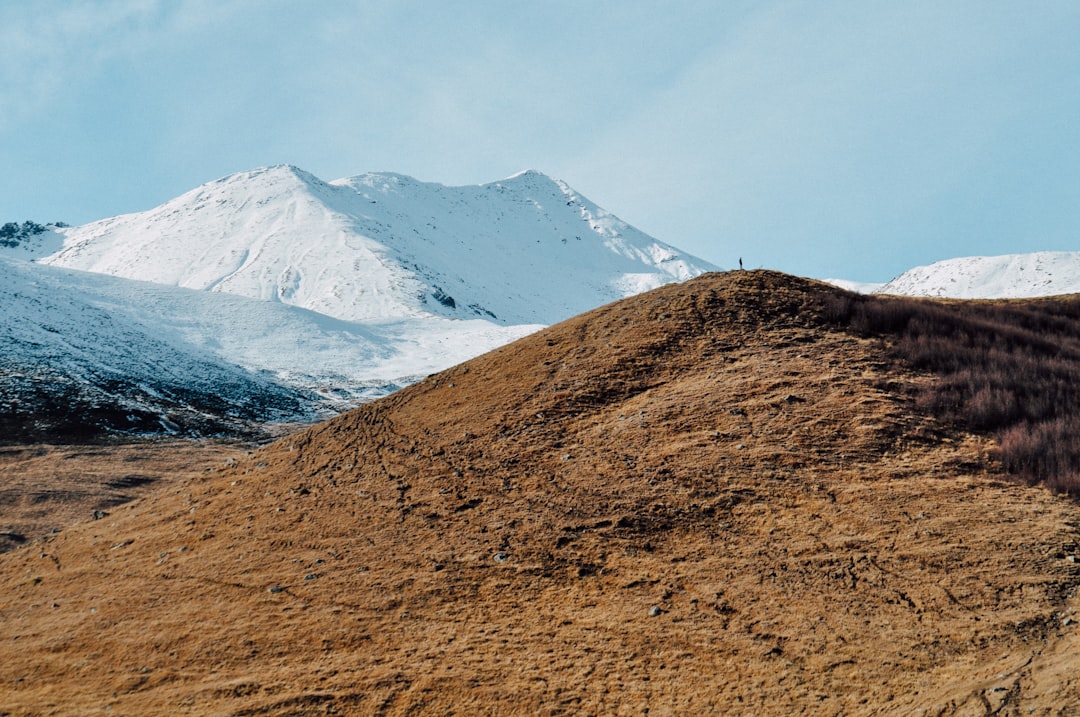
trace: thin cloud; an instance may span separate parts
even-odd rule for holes
[[[37,0],[32,3],[12,3],[0,5],[0,44],[5,54],[0,66],[0,132],[15,124],[32,119],[36,113],[48,111],[49,105],[74,87],[95,81],[110,62],[127,60],[135,63],[175,36],[198,31],[211,24],[226,22],[254,4],[249,0],[173,0],[98,0],[88,3],[59,0]]]

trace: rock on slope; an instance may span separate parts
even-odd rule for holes
[[[615,299],[699,274],[713,267],[633,229],[560,182],[533,171],[483,186],[447,187],[393,174],[369,174],[328,183],[293,166],[275,166],[236,174],[202,186],[150,211],[120,216],[61,231],[67,235],[62,250],[40,261],[65,267],[286,303],[349,321],[372,321],[429,316],[490,319],[501,324],[550,324]]]
[[[955,258],[909,270],[874,291],[883,294],[943,297],[966,299],[1021,298],[1080,293],[1080,252],[1036,252],[1036,253]]]
[[[247,459],[0,558],[0,701],[15,713],[78,714],[101,709],[140,714],[525,713],[934,714],[1048,714],[1080,700],[1075,670],[1078,567],[1080,508],[1069,500],[997,479],[985,441],[918,414],[880,343],[851,335],[822,319],[822,305],[838,289],[770,273],[734,272],[672,285],[576,317],[258,451]]]

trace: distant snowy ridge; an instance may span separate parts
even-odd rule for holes
[[[966,299],[1024,298],[1080,293],[1080,252],[1038,252],[1034,253],[968,257],[949,259],[909,270],[877,289],[874,293]]]
[[[69,423],[79,420],[114,431],[198,433],[233,432],[249,423],[307,420],[330,415],[366,399],[378,397],[442,369],[541,328],[537,325],[499,326],[484,320],[412,319],[365,324],[342,321],[301,308],[225,294],[206,292],[0,258],[0,302],[6,309],[0,313],[0,427],[10,432],[32,416],[64,416]]]
[[[146,335],[255,374],[296,390],[320,392],[333,405],[335,395],[347,403],[361,397],[379,395],[471,357],[477,352],[502,345],[541,328],[537,325],[499,326],[483,320],[412,319],[364,324],[343,321],[294,306],[55,267],[15,262],[9,272],[53,300],[44,304],[38,301],[20,311],[10,310],[0,320],[0,333],[11,323],[21,327],[70,321],[64,305],[91,305],[117,321],[139,326]],[[62,339],[67,332],[51,332]],[[105,334],[102,341],[114,340]]]
[[[883,283],[862,282],[844,279],[828,278],[821,281],[852,292],[867,294],[873,293],[883,287]]]
[[[481,186],[449,187],[394,174],[367,174],[328,183],[294,166],[282,165],[238,173],[204,185],[154,209],[61,230],[64,248],[38,261],[57,266],[290,304],[343,320],[365,322],[429,317],[486,319],[501,324],[550,324],[608,302],[673,281],[684,280],[716,268],[632,228],[562,183],[532,170]]]

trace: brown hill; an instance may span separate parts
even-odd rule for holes
[[[319,426],[294,434],[249,456],[0,558],[0,714],[509,714],[1066,714],[1080,702],[1076,588],[1080,583],[1080,507],[1067,498],[1002,479],[992,441],[927,413],[926,388],[942,381],[898,366],[900,339],[886,339],[850,295],[823,285],[767,272],[731,272],[663,288],[577,317]]]

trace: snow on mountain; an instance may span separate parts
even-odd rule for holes
[[[902,274],[878,289],[873,293],[917,296],[946,297],[964,299],[1022,298],[1075,293],[1080,293],[1080,252],[1036,252],[1036,253],[956,258],[914,268]]]
[[[820,280],[824,282],[852,292],[866,294],[873,293],[883,287],[884,283],[863,282],[843,279],[829,278]]]
[[[317,411],[341,410],[365,398],[376,397],[541,328],[537,325],[500,326],[484,320],[453,320],[436,317],[361,324],[341,320],[289,305],[22,262],[0,260],[0,271],[11,278],[0,287],[0,297],[10,309],[0,317],[0,363],[18,359],[20,365],[46,365],[91,386],[97,378],[129,375],[136,382],[153,383],[171,376],[179,386],[190,373],[195,391],[213,389],[214,380],[200,385],[198,377],[219,371],[225,394],[243,402],[259,394],[291,396],[291,418]]]
[[[84,282],[73,272],[0,258],[0,302],[5,308],[0,314],[0,430],[8,440],[50,426],[78,427],[79,431],[107,430],[220,432],[242,430],[245,423],[293,419],[311,411],[311,398],[226,362],[165,332],[155,323],[147,325],[124,311],[113,311],[93,289],[94,280],[123,281],[94,275]]]
[[[63,249],[39,261],[58,266],[290,304],[346,321],[363,322],[422,318],[485,319],[502,324],[551,324],[604,303],[672,281],[688,279],[715,267],[646,235],[604,211],[563,183],[533,171],[481,186],[449,187],[394,174],[367,174],[327,183],[297,168],[283,165],[242,172],[204,185],[154,209],[60,230],[65,235]]]

